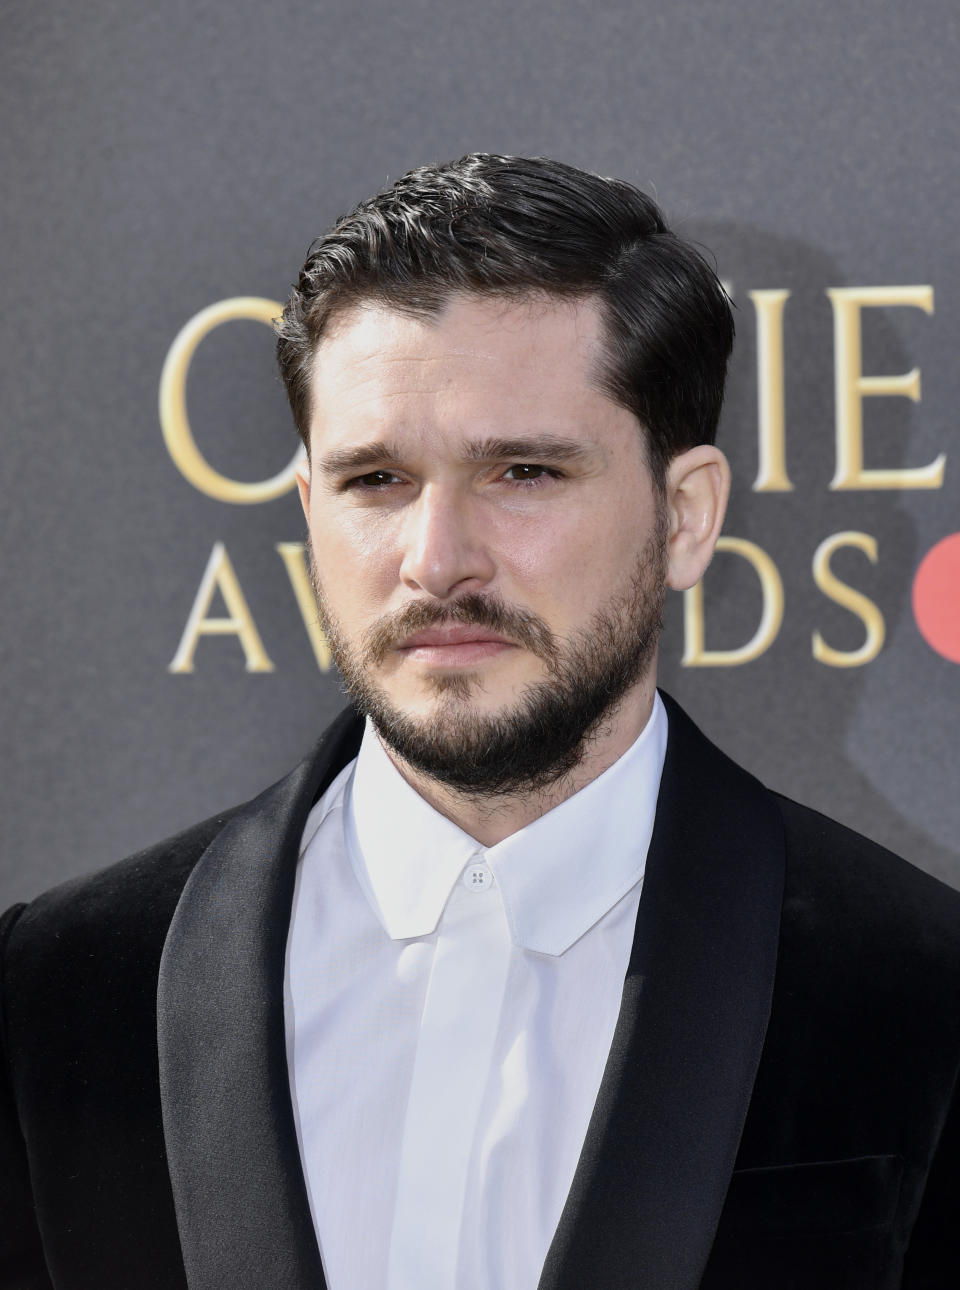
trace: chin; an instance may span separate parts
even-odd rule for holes
[[[529,687],[547,679],[546,671],[531,660],[513,657],[487,661],[479,666],[444,669],[421,670],[412,680],[412,686],[396,686],[396,701],[401,703],[406,696],[413,702],[438,696],[470,698],[481,708],[507,707],[516,702]]]
[[[388,701],[412,718],[430,718],[436,716],[440,711],[458,707],[477,716],[495,716],[508,713],[518,705],[526,688],[531,684],[529,680],[512,684],[496,684],[479,672],[450,671],[431,674],[420,682],[413,693],[387,695]]]

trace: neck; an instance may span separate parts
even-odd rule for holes
[[[464,793],[418,771],[384,744],[386,752],[404,779],[436,810],[485,847],[491,847],[561,804],[594,780],[620,758],[640,735],[651,715],[655,691],[655,678],[651,676],[635,687],[607,717],[598,729],[588,738],[578,765],[565,776],[539,789],[513,794],[480,795]]]

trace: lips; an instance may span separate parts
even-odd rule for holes
[[[408,659],[431,668],[455,668],[525,650],[552,666],[557,656],[557,645],[547,624],[530,611],[507,604],[496,594],[482,595],[470,592],[444,606],[427,599],[417,600],[376,620],[364,635],[364,658],[370,667],[380,667],[390,658]]]
[[[514,644],[509,639],[483,627],[466,624],[450,624],[427,629],[414,633],[402,641],[399,648],[405,650],[424,648],[440,648],[474,644],[507,645]]]

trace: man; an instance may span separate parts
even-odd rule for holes
[[[960,897],[869,842],[764,788],[715,749],[654,683],[663,588],[692,586],[706,568],[723,519],[730,472],[713,442],[733,332],[729,305],[712,270],[637,190],[551,162],[481,155],[413,172],[342,220],[313,248],[279,325],[278,356],[309,459],[299,478],[322,623],[357,709],[337,718],[306,762],[258,798],[98,875],[66,885],[4,918],[3,1287],[465,1290],[771,1290],[955,1286],[960,1266],[955,1216],[958,1118],[949,1110],[960,1059]]]

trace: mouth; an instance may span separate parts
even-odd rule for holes
[[[507,651],[517,648],[514,642],[499,634],[481,626],[466,624],[449,624],[416,632],[405,638],[397,648],[401,656],[426,665],[457,668],[476,664],[497,657]]]

